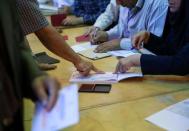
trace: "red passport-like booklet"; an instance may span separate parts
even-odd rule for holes
[[[51,24],[54,26],[61,26],[62,21],[68,16],[65,14],[55,14],[57,15],[52,15],[51,18]]]

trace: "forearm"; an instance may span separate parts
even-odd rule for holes
[[[170,74],[177,75],[184,75],[189,74],[189,59],[188,55],[189,45],[186,46],[182,48],[179,52],[179,53],[173,56],[158,56],[146,55],[142,55],[141,60],[141,64],[142,72],[145,74],[150,74],[159,75],[157,74],[164,75],[172,75]]]
[[[44,46],[57,55],[73,63],[73,64],[80,63],[78,62],[82,59],[70,48],[67,44],[62,36],[58,34],[54,28],[50,26],[48,26],[36,32],[35,33],[39,39],[43,44]]]

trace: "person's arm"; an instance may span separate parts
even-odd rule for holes
[[[104,30],[114,22],[116,22],[118,18],[119,12],[118,14],[119,10],[119,6],[116,4],[115,0],[111,0],[111,1],[108,5],[104,13],[101,14],[97,19],[94,25],[94,27],[97,27],[101,29],[102,30]]]
[[[81,58],[67,45],[63,37],[51,26],[46,26],[48,27],[45,27],[35,32],[35,33],[39,39],[44,45],[46,48],[53,52],[57,55],[71,62],[75,65],[81,61]]]
[[[73,14],[78,17],[80,17],[84,15],[84,10],[83,6],[80,1],[81,0],[75,0],[73,6]]]
[[[141,67],[143,74],[163,75],[184,75],[189,74],[189,43],[181,49],[176,55],[172,56],[158,56],[146,55],[142,55],[140,60],[141,64]]]
[[[43,44],[46,47],[51,51],[57,55],[73,63],[79,72],[84,75],[88,75],[91,70],[98,72],[99,70],[94,67],[92,63],[89,62],[84,60],[70,48],[71,47],[67,45],[64,39],[53,27],[49,26],[47,26],[35,32],[35,33],[39,39]]]
[[[114,27],[107,31],[106,32],[108,35],[108,40],[112,40],[120,37],[120,35],[119,24],[115,25]]]
[[[168,2],[165,2],[163,1],[156,4],[160,4],[160,5],[152,9],[151,10],[149,13],[147,21],[147,31],[152,33],[157,36],[161,37],[163,32],[166,18],[168,9]]]
[[[93,6],[96,6],[100,9],[98,10],[92,14],[83,13],[85,14],[80,16],[83,17],[83,19],[84,23],[89,24],[94,23],[98,17],[98,15],[99,17],[101,13],[104,12],[105,9],[108,4],[108,0],[98,0],[97,2],[96,0],[96,5]]]

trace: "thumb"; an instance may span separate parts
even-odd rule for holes
[[[34,87],[33,85],[36,94],[38,98],[44,107],[46,107],[48,102],[48,96],[45,89],[44,89],[42,81],[40,78],[37,78],[36,82],[35,80],[34,83]]]

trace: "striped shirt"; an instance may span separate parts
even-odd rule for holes
[[[115,26],[115,27],[108,31],[107,32],[110,40],[118,38],[122,38],[121,42],[120,43],[120,47],[123,49],[130,49],[131,47],[131,45],[127,45],[126,43],[128,43],[126,38],[130,38],[138,32],[143,31],[148,31],[156,35],[157,36],[161,36],[163,32],[164,26],[168,8],[168,0],[138,0],[137,4],[135,5],[141,7],[141,9],[135,14],[131,17],[129,17],[129,15],[132,9],[130,9],[126,7],[120,7],[120,15],[118,25]],[[143,3],[142,1],[143,1],[145,2]]]
[[[48,21],[46,19],[41,12],[39,8],[39,6],[37,0],[16,0],[17,3],[16,4],[17,9],[20,21],[20,24],[22,29],[24,33],[24,35],[25,35],[36,32],[36,31],[49,25]]]
[[[75,0],[73,7],[73,11],[74,15],[76,15],[78,17],[83,17],[84,23],[89,24],[94,23],[100,14],[104,12],[106,8],[110,1],[111,0]]]

